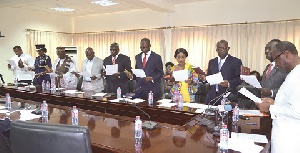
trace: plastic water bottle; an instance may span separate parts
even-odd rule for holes
[[[42,93],[45,93],[46,84],[44,79],[42,82]]]
[[[14,86],[17,90],[18,86],[18,78],[14,78]]]
[[[235,126],[238,122],[239,120],[239,108],[237,103],[234,109],[233,108],[232,121]]]
[[[77,106],[73,106],[72,113],[72,125],[78,125],[78,111],[76,107]]]
[[[46,84],[45,91],[46,93],[50,93],[50,90],[51,86],[49,81],[48,80]]]
[[[47,105],[46,100],[44,100],[41,107],[42,114],[42,118],[48,118],[48,103]]]
[[[6,93],[6,106],[7,110],[9,110],[10,112],[11,108],[11,98],[9,93]]]
[[[175,104],[176,103],[178,102],[178,98],[179,92],[178,90],[175,90],[172,96],[172,100]]]
[[[135,138],[137,139],[141,139],[142,137],[142,122],[140,118],[140,116],[136,116],[135,125]]]
[[[142,153],[142,139],[135,139],[135,153]]]
[[[53,82],[53,84],[51,84],[51,93],[54,94],[56,93],[56,86]]]
[[[181,108],[183,107],[183,98],[182,94],[179,93],[178,100],[178,107]]]
[[[118,99],[122,97],[121,94],[121,88],[119,86],[117,89],[117,97]]]
[[[219,143],[220,149],[227,150],[228,148],[229,130],[228,132],[227,126],[228,125],[224,124],[222,125],[222,129],[220,129],[220,145]]]
[[[151,90],[148,95],[148,102],[149,106],[153,106],[153,92]]]

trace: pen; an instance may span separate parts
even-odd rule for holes
[[[250,122],[248,123],[244,123],[244,125],[256,125],[258,124],[254,122]]]

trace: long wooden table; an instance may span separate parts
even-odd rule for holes
[[[46,99],[49,106],[49,120],[48,124],[71,124],[71,117],[70,108],[75,104],[79,109],[79,125],[88,127],[90,131],[93,153],[102,152],[135,152],[134,125],[134,117],[137,115],[141,115],[143,120],[147,120],[147,116],[143,115],[140,111],[130,105],[132,104],[120,103],[112,103],[99,100],[66,96],[45,94],[25,91],[1,87],[2,95],[8,93],[18,101],[25,103],[40,103]],[[145,106],[146,102],[138,105],[151,116],[152,120],[158,122],[159,127],[151,131],[149,130],[143,130],[142,149],[144,153],[166,153],[187,152],[191,153],[196,152],[202,152],[209,153],[218,152],[218,137],[213,136],[212,132],[207,130],[206,126],[201,126],[197,123],[200,118],[198,114],[190,112],[181,111]],[[270,126],[271,120],[267,117],[254,117],[249,120],[241,120],[239,123],[239,132],[248,133],[266,134],[270,140]],[[248,125],[247,122],[255,122],[257,125]],[[13,112],[11,116],[18,116],[18,112]],[[41,119],[34,119],[33,122],[41,122]]]

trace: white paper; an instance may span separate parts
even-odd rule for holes
[[[20,114],[20,119],[19,120],[25,121],[34,119],[42,117],[40,116],[42,115],[38,115],[31,113],[33,110],[17,110],[20,111],[21,115]]]
[[[96,98],[96,96],[101,97],[105,96],[107,93],[97,93],[91,96],[95,96]]]
[[[81,92],[76,90],[68,90],[64,91],[64,93],[73,94],[83,93],[85,92]]]
[[[132,72],[137,76],[135,77],[140,77],[141,78],[146,77],[146,75],[143,69],[132,69]]]
[[[110,100],[108,101],[112,102],[118,102],[123,101],[130,102],[132,100],[128,98],[119,98]]]
[[[188,80],[188,71],[186,70],[180,70],[178,71],[173,71],[173,76],[175,79],[175,81],[183,81]]]
[[[132,100],[131,99],[127,102],[134,103],[140,103],[145,101],[145,100],[138,98],[136,98]]]
[[[221,72],[219,72],[219,73],[207,76],[206,77],[207,82],[211,85],[221,84],[219,83],[223,82],[223,78]]]
[[[156,106],[161,107],[165,107],[169,108],[178,104],[175,103],[163,103]]]
[[[204,113],[205,109],[200,108],[196,110],[195,113]]]
[[[258,116],[263,116],[263,113],[260,112],[260,110],[241,110],[240,108],[239,113],[239,115],[243,115]]]
[[[247,140],[259,143],[268,143],[268,141],[266,137],[266,135],[252,134],[243,133],[239,133],[231,132],[231,138],[234,139]]]
[[[198,108],[204,109],[208,108],[208,106],[204,104],[194,103],[183,103],[183,106],[186,106],[190,108],[195,108],[200,109]]]
[[[245,87],[241,88],[238,92],[242,94],[247,97],[253,101],[258,103],[262,103],[261,99],[256,96],[249,91],[245,88],[243,88]]]
[[[228,149],[234,150],[242,153],[260,153],[263,148],[264,147],[254,144],[254,142],[253,141],[245,140],[241,139],[229,138],[228,145]],[[252,149],[249,149],[250,148]]]
[[[9,64],[13,67],[17,67],[17,65],[14,60],[7,60]]]
[[[7,108],[4,106],[2,106],[0,105],[0,110],[3,109]]]
[[[245,81],[247,83],[255,87],[256,88],[262,88],[260,84],[255,75],[240,75],[241,79]]]
[[[112,75],[116,73],[118,73],[118,64],[114,64],[116,65],[106,65],[106,75]]]
[[[85,71],[78,73],[84,77],[91,77],[91,75],[88,71]]]
[[[50,75],[50,77],[57,77],[57,74],[54,72],[50,73],[46,73]]]
[[[171,99],[160,99],[162,100],[158,100],[157,102],[162,103],[169,103],[173,100]]]

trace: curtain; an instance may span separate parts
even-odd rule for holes
[[[39,56],[35,50],[35,44],[45,44],[47,49],[48,49],[47,54],[52,58],[52,64],[57,57],[56,52],[56,47],[61,46],[77,46],[78,48],[77,57],[74,58],[77,59],[76,64],[78,70],[81,71],[82,64],[81,61],[86,58],[85,53],[86,48],[91,47],[94,49],[96,56],[102,59],[110,55],[110,45],[116,41],[119,45],[120,49],[120,53],[121,53],[130,57],[133,68],[135,64],[135,55],[141,52],[140,49],[140,40],[143,38],[149,38],[151,42],[151,50],[161,55],[163,60],[165,49],[165,39],[163,30],[147,30],[145,31],[138,31],[116,32],[88,33],[82,33],[78,34],[76,33],[72,34],[64,33],[46,32],[40,31],[29,31],[26,36],[27,40],[27,47],[31,56],[35,57]]]
[[[237,24],[206,26],[200,27],[180,28],[176,28],[171,30],[172,37],[171,38],[171,56],[169,57],[170,61],[177,63],[174,57],[175,50],[178,48],[186,48],[189,54],[188,58],[188,62],[195,66],[199,66],[205,71],[208,67],[208,61],[213,58],[217,57],[216,44],[218,41],[223,39],[228,41],[230,49],[229,54],[241,59],[243,63],[243,65],[248,67],[252,70],[256,70],[261,73],[262,73],[265,67],[269,62],[265,57],[264,50],[266,44],[272,39],[278,39],[293,42],[298,50],[300,46],[299,34],[300,36],[300,21],[293,21],[271,22],[261,23]]]

